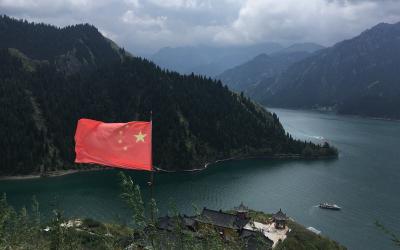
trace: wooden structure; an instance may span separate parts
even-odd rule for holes
[[[195,220],[198,227],[207,226],[211,226],[215,228],[221,235],[225,240],[229,240],[240,234],[240,233],[244,226],[248,223],[250,219],[243,219],[238,216],[234,214],[227,213],[220,210],[219,211],[203,208],[202,212]]]
[[[248,207],[246,207],[243,203],[242,201],[241,204],[237,207],[234,208],[237,216],[238,217],[244,220],[247,219],[248,219],[248,214],[249,210]]]
[[[263,245],[263,249],[271,249],[274,242],[270,239],[261,231],[245,229],[245,226],[249,223],[251,219],[248,214],[249,210],[242,202],[239,206],[234,209],[235,213],[228,213],[221,210],[212,210],[204,207],[202,213],[196,216],[190,216],[180,215],[173,217],[166,216],[158,218],[158,229],[166,231],[168,233],[173,233],[178,224],[184,227],[184,231],[194,233],[201,232],[201,229],[210,228],[217,231],[225,241],[229,241],[234,240],[239,237],[244,241],[246,250],[259,249],[261,243]]]
[[[287,215],[284,213],[283,213],[281,209],[278,212],[272,215],[273,220],[275,224],[275,228],[278,229],[285,229],[286,227],[286,223],[288,219]]]

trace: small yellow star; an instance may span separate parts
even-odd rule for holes
[[[136,138],[136,143],[140,141],[143,142],[145,142],[144,139],[146,136],[146,134],[142,134],[141,130],[139,133],[140,134],[134,135]]]

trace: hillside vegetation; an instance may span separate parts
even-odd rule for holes
[[[231,157],[261,156],[273,156],[277,154],[295,154],[313,158],[323,156],[334,156],[338,154],[334,148],[297,141],[285,133],[276,115],[270,113],[243,96],[231,92],[219,82],[196,75],[181,75],[177,73],[162,70],[151,62],[125,54],[123,50],[118,50],[121,55],[109,61],[94,65],[90,70],[80,69],[74,73],[61,70],[56,62],[38,57],[33,58],[18,49],[0,48],[0,114],[1,152],[0,174],[5,175],[34,173],[72,167],[75,157],[73,139],[78,118],[90,118],[107,122],[125,122],[135,120],[150,120],[150,110],[153,110],[154,134],[154,162],[157,167],[169,170],[180,170],[201,168],[208,162]],[[45,34],[48,41],[65,30],[39,24],[44,30],[48,29],[55,33],[35,33],[38,37]],[[90,35],[94,27],[77,25],[70,29],[84,29]],[[20,26],[34,27],[36,25],[11,19]],[[103,44],[94,41],[87,44]],[[56,55],[50,53],[47,58],[51,58]],[[100,36],[95,39],[107,40]],[[86,36],[86,32],[81,31],[82,36]],[[107,41],[111,52],[112,45]]]

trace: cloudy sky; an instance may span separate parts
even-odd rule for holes
[[[49,23],[59,26],[81,23],[90,23],[98,27],[103,34],[135,54],[142,54],[151,53],[162,47],[168,46],[172,47],[202,44],[219,46],[251,44],[265,42],[279,42],[286,45],[297,42],[315,42],[326,46],[358,34],[362,31],[380,22],[394,23],[400,21],[400,0],[0,0],[0,14],[4,14],[33,21]]]

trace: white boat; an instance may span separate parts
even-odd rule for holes
[[[323,209],[338,210],[341,210],[341,207],[335,204],[331,204],[327,202],[323,202],[325,203],[321,203],[320,202],[319,207]]]

